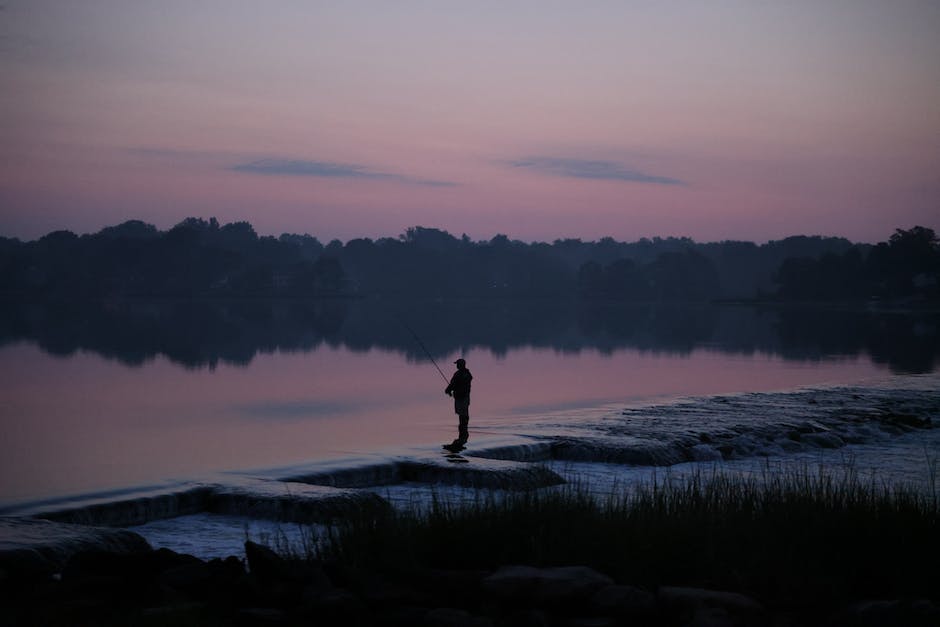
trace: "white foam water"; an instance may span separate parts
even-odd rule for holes
[[[372,466],[360,472],[333,461],[328,472],[286,473],[292,480],[335,481],[335,477],[354,478],[357,489],[370,491],[398,508],[421,509],[436,500],[457,504],[498,497],[509,489],[533,489],[533,484],[513,485],[511,479],[481,485],[453,480],[462,467],[485,466],[492,459],[537,465],[601,497],[654,481],[681,481],[697,473],[725,473],[757,477],[788,473],[847,473],[878,486],[903,486],[936,496],[940,487],[940,427],[940,375],[893,378],[873,387],[815,387],[786,392],[700,397],[626,408],[555,415],[541,422],[527,421],[494,429],[461,456],[464,464],[455,464],[453,471],[420,475],[392,468],[401,461],[388,460],[377,473]],[[152,522],[132,528],[155,545],[207,558],[243,554],[245,538],[302,551],[315,539],[320,527],[202,513]]]

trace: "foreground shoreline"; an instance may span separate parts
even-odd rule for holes
[[[794,474],[758,484],[738,476],[716,474],[649,486],[633,494],[601,501],[576,486],[553,492],[529,491],[499,500],[483,498],[471,505],[438,502],[429,510],[366,512],[311,529],[306,543],[268,548],[247,540],[245,561],[234,557],[206,561],[164,549],[153,550],[129,537],[125,546],[64,554],[57,569],[30,569],[28,559],[0,561],[5,625],[456,625],[460,626],[543,625],[934,625],[940,616],[940,586],[933,575],[940,553],[940,523],[936,496],[862,483],[849,476]],[[122,529],[108,533],[136,535]]]

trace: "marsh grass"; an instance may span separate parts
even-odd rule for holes
[[[797,604],[827,599],[914,596],[938,599],[940,528],[936,496],[862,479],[850,469],[833,472],[802,470],[780,474],[730,475],[716,471],[699,473],[677,480],[667,477],[599,498],[584,485],[573,485],[554,490],[525,492],[496,498],[481,494],[470,505],[433,498],[431,506],[344,521],[327,528],[328,537],[314,543],[316,557],[360,568],[393,572],[417,568],[490,569],[507,564],[592,566],[622,582],[644,585],[696,585],[746,592],[770,602]]]

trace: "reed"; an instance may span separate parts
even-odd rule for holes
[[[418,568],[491,569],[507,564],[592,566],[622,582],[653,587],[660,585],[693,585],[740,591],[771,602],[790,604],[828,599],[915,596],[939,599],[936,566],[940,561],[940,525],[936,495],[862,479],[850,469],[831,472],[803,470],[780,474],[732,475],[718,471],[702,472],[678,480],[668,477],[600,497],[585,485],[571,485],[556,489],[497,496],[481,494],[473,502],[455,504],[436,497],[428,506],[338,522],[324,530],[326,536],[314,543],[316,558],[341,562],[357,568],[390,571]]]

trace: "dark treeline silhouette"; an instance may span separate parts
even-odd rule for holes
[[[571,353],[592,349],[605,353],[628,349],[684,356],[697,348],[746,355],[761,353],[799,361],[866,356],[900,374],[933,372],[940,358],[940,313],[926,309],[903,312],[831,307],[774,306],[770,308],[671,303],[630,303],[533,299],[362,299],[180,299],[152,301],[138,299],[11,303],[0,309],[0,346],[20,341],[35,342],[48,353],[66,357],[78,351],[92,351],[129,365],[139,365],[160,355],[188,367],[212,367],[219,363],[247,364],[259,353],[314,350],[323,346],[343,347],[352,351],[389,350],[404,354],[412,362],[428,359],[403,322],[416,329],[435,359],[479,347],[500,355],[519,348],[532,347]]]
[[[742,299],[821,301],[872,299],[937,299],[940,274],[940,248],[933,230],[921,227],[899,231],[879,245],[853,244],[844,238],[795,236],[761,245],[738,241],[699,244],[688,238],[643,239],[629,243],[607,238],[589,242],[569,238],[549,243],[525,243],[502,235],[476,242],[433,228],[413,227],[397,238],[334,240],[325,245],[311,235],[258,236],[246,221],[221,225],[214,219],[189,218],[165,232],[139,221],[131,221],[84,236],[58,230],[30,243],[0,237],[0,293],[11,297],[54,298],[126,296],[151,297],[317,297],[330,296],[539,297],[666,302]]]
[[[345,286],[342,268],[336,259],[322,254],[323,246],[314,238],[306,236],[259,237],[250,224],[243,222],[221,225],[213,218],[207,221],[190,217],[164,233],[141,221],[129,221],[91,235],[77,236],[69,231],[55,231],[33,242],[24,243],[9,239],[0,239],[0,291],[17,296],[67,297],[136,296],[186,297],[203,296],[311,296],[340,294]]]
[[[818,257],[786,258],[774,278],[779,285],[778,297],[785,300],[820,301],[845,301],[871,299],[903,300],[918,299],[936,300],[940,295],[940,242],[932,229],[917,226],[909,230],[897,229],[887,242],[880,243],[867,251],[855,245],[841,253],[827,252]]]

